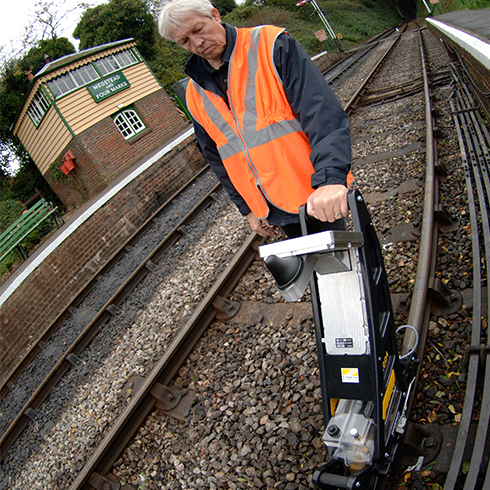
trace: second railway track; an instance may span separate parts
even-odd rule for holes
[[[2,463],[6,488],[89,488],[117,481],[141,489],[228,488],[311,488],[311,474],[325,456],[320,438],[323,425],[315,343],[308,297],[293,306],[282,303],[271,278],[260,261],[253,262],[228,299],[241,302],[242,309],[234,319],[213,323],[177,372],[172,384],[192,401],[172,416],[153,410],[122,454],[102,454],[103,436],[114,434],[113,428],[121,423],[118,416],[139,397],[132,379],[143,376],[152,377],[152,369],[164,356],[174,334],[173,326],[185,324],[221,270],[248,235],[247,226],[233,208],[226,205],[215,224],[193,242],[184,259],[165,273],[165,283],[158,279],[162,266],[154,268],[153,296],[129,320],[121,317],[117,336],[101,330],[99,337],[108,337],[108,348],[100,355],[89,347],[83,358],[91,372],[71,371],[58,388],[68,392],[60,398],[51,397],[41,408],[38,421],[31,424]],[[421,69],[418,30],[412,29],[401,36],[392,55],[378,73],[385,81],[366,87],[370,98],[361,99],[351,117],[353,140],[353,170],[383,244],[386,265],[399,326],[407,321],[410,291],[416,279],[420,228],[423,212],[426,153],[425,101],[422,87],[405,91],[404,78],[418,79]],[[471,289],[471,251],[468,245],[468,209],[462,174],[455,152],[458,147],[449,107],[450,79],[446,58],[427,31],[421,33],[426,48],[432,85],[430,94],[437,114],[436,129],[442,137],[438,145],[438,155],[449,173],[441,192],[448,217],[458,216],[458,221],[448,220],[437,257],[436,275],[449,286],[458,289]],[[457,380],[464,372],[464,351],[472,310],[466,303],[458,311],[431,316],[419,385],[410,418],[417,423],[453,423],[459,421],[464,395]],[[399,477],[418,489],[429,473],[434,482],[441,478],[433,468],[427,473]],[[342,82],[333,87],[341,100],[350,100],[353,95]],[[379,95],[395,84],[399,90],[386,99]],[[136,300],[128,298],[123,310],[129,311]],[[92,472],[103,467],[105,473],[110,470],[115,477]],[[379,61],[381,46],[393,39],[380,43],[375,51]],[[364,64],[364,73],[372,71],[373,63]]]

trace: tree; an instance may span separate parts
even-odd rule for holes
[[[1,201],[12,199],[17,199],[24,202],[34,195],[36,189],[38,189],[48,201],[59,203],[59,199],[53,191],[31,158],[25,158],[21,163],[19,169],[13,178],[6,179],[2,190]]]
[[[235,0],[213,0],[212,2],[213,4],[217,9],[222,17],[231,12],[237,7],[237,4]]]
[[[17,147],[17,140],[13,138],[10,129],[22,107],[25,98],[29,91],[30,82],[27,77],[28,72],[35,74],[45,65],[45,54],[54,59],[76,52],[74,47],[66,38],[52,39],[39,41],[37,45],[29,50],[27,54],[18,60],[12,59],[5,63],[0,74],[0,95],[2,102],[2,110],[0,114],[0,147],[1,151],[10,149],[12,144]]]
[[[64,2],[57,3],[53,0],[39,0],[35,7],[34,14],[35,22],[31,23],[27,29],[27,33],[26,38],[35,39],[34,44],[38,40],[57,39],[57,32],[60,32],[63,21],[67,15],[73,11],[78,9],[79,7],[67,11],[64,7]]]
[[[74,38],[80,40],[79,50],[133,37],[137,42],[138,49],[147,61],[152,60],[156,53],[156,24],[146,4],[141,0],[110,0],[109,3],[100,5],[94,8],[90,8],[85,11],[73,34]]]
[[[186,51],[177,44],[159,36],[157,45],[158,47],[156,56],[149,64],[153,72],[165,89],[169,95],[173,95],[172,83],[187,76],[184,71],[184,65],[189,56],[189,52]]]
[[[2,176],[2,200],[7,192],[14,198],[26,199],[33,194],[35,187],[48,193],[48,187],[34,163],[25,150],[17,137],[12,134],[11,129],[21,109],[30,87],[30,82],[25,74],[30,71],[35,75],[45,64],[45,54],[55,59],[75,52],[74,46],[65,38],[40,40],[25,56],[19,59],[12,59],[5,63],[0,74],[0,96],[2,103],[2,109],[0,113],[0,168]],[[20,184],[11,181],[9,177],[14,161],[20,165],[20,176],[18,177]],[[15,195],[19,191],[22,197]]]

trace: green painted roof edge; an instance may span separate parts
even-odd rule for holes
[[[33,82],[40,76],[45,75],[62,67],[84,58],[91,56],[99,52],[130,42],[134,42],[134,38],[130,38],[121,40],[93,47],[74,53],[62,57],[45,64],[43,68],[35,74]]]

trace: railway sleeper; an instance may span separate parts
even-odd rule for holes
[[[155,406],[159,411],[180,421],[185,421],[196,398],[196,394],[192,391],[188,390],[180,390],[174,386],[166,386],[157,382],[149,393],[156,399]],[[126,394],[126,399],[130,396],[134,396],[142,387],[146,380],[146,378],[139,376],[133,376],[127,382],[123,390]]]
[[[368,93],[362,94],[360,100],[355,104],[359,107],[364,107],[369,105],[373,105],[377,103],[384,103],[415,95],[415,94],[420,93],[423,88],[423,83],[414,84],[405,88],[393,89],[389,89],[385,91],[373,94]]]
[[[462,306],[463,298],[460,292],[448,288],[438,277],[434,278],[429,278],[428,285],[428,296],[432,302],[431,307],[431,314],[439,316],[452,314],[459,310]],[[412,293],[407,293],[400,301],[401,313],[408,314],[411,302]]]
[[[89,479],[89,484],[96,490],[135,490],[134,486],[127,484],[121,484],[120,480],[111,473],[110,473],[105,476],[103,476],[96,472],[94,472]]]
[[[218,295],[217,295],[212,304],[213,307],[216,311],[216,319],[221,321],[225,321],[229,320],[235,316],[240,309],[240,303],[236,301],[231,301]]]
[[[487,357],[490,353],[490,346],[483,343],[479,345],[469,345],[469,344],[465,346],[464,359],[464,368],[468,368],[470,356],[478,355],[479,361],[481,366],[484,367]]]
[[[29,406],[24,413],[27,418],[31,420],[34,424],[38,424],[40,419],[38,411]],[[55,425],[54,421],[49,421],[41,427],[37,426],[39,435],[44,439]]]

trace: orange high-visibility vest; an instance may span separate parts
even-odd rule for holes
[[[277,75],[273,60],[274,41],[285,29],[272,26],[261,26],[253,28],[237,28],[236,45],[229,64],[228,83],[228,97],[230,109],[222,98],[204,89],[192,80],[187,87],[187,106],[194,119],[201,124],[216,145],[224,166],[232,183],[257,218],[267,218],[269,210],[267,200],[279,208],[290,213],[296,213],[314,190],[311,186],[311,175],[315,172],[310,159],[311,149],[307,138],[289,104],[282,84]]]

